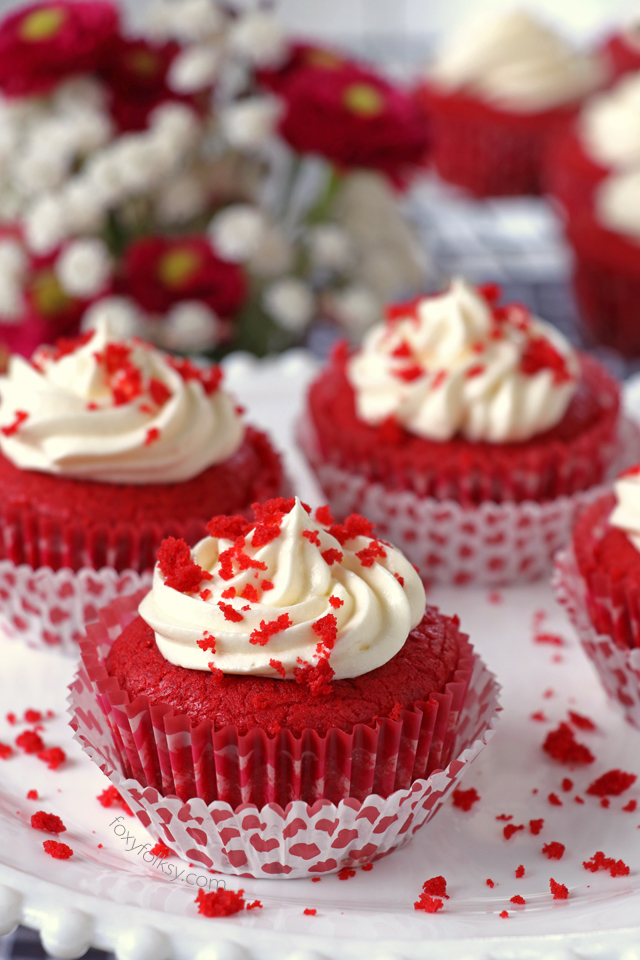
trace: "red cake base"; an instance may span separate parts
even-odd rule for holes
[[[501,110],[473,97],[457,93],[445,93],[425,84],[417,93],[428,112],[432,131],[432,158],[438,172],[443,179],[463,187],[478,197],[511,195],[540,194],[542,187],[541,177],[545,155],[550,141],[576,116],[577,106],[573,105],[535,113],[518,113]]]
[[[588,156],[583,147],[575,124],[550,145],[544,173],[544,187],[560,204],[568,216],[581,214],[586,204],[591,203],[595,189],[608,173],[607,169]]]
[[[339,348],[328,366],[311,386],[308,399],[309,411],[323,460],[393,490],[408,490],[423,498],[447,499],[471,506],[486,502],[546,501],[587,489],[601,482],[614,456],[619,409],[619,387],[603,367],[585,355],[581,356],[582,379],[563,419],[556,427],[526,442],[505,444],[475,443],[458,438],[445,442],[431,441],[411,434],[397,426],[372,427],[362,422],[356,416],[354,392],[346,377],[347,351]]]
[[[0,558],[37,568],[47,566],[57,570],[65,566],[77,571],[82,567],[143,570],[152,569],[158,544],[167,536],[184,537],[191,545],[205,535],[205,524],[214,514],[247,512],[251,503],[280,495],[283,487],[282,461],[264,434],[248,426],[242,445],[228,460],[210,467],[192,479],[181,483],[167,484],[125,485],[77,480],[17,468],[6,458],[0,455]]]

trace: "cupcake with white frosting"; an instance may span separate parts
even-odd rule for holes
[[[343,344],[310,388],[307,419],[300,429],[300,439],[337,516],[343,516],[360,506],[393,542],[401,546],[425,577],[457,582],[502,582],[541,575],[556,548],[566,541],[576,504],[606,480],[616,456],[619,421],[619,387],[597,362],[576,352],[559,332],[518,304],[500,304],[497,287],[474,288],[462,280],[454,280],[446,292],[389,308],[386,322],[372,329],[360,350],[352,352]]]
[[[607,79],[611,84],[624,75],[640,71],[640,9],[635,14],[626,20],[620,28],[607,37],[598,50],[598,56],[602,63]]]
[[[9,595],[3,617],[13,631],[32,633],[41,619],[35,609],[44,602],[41,590],[26,598],[10,580],[44,571],[77,584],[81,571],[108,571],[106,576],[121,582],[123,575],[142,575],[152,570],[159,541],[169,534],[181,535],[191,544],[200,538],[212,513],[248,511],[254,499],[280,493],[283,480],[280,460],[265,435],[244,424],[231,397],[222,389],[220,368],[203,368],[165,354],[144,341],[116,339],[104,322],[95,330],[71,341],[60,341],[56,347],[40,347],[31,361],[13,355],[6,375],[0,377],[0,574]],[[57,625],[49,618],[44,627],[52,643],[67,641],[80,625],[63,602]]]
[[[77,735],[151,831],[183,856],[218,870],[256,876],[305,876],[365,863],[403,844],[439,805],[467,763],[468,755],[447,767],[463,750],[478,750],[496,707],[496,686],[476,656],[458,621],[425,605],[425,590],[412,565],[397,549],[376,537],[372,524],[357,514],[335,524],[327,506],[313,510],[296,498],[280,498],[255,505],[254,518],[215,516],[208,525],[208,535],[190,551],[185,542],[171,537],[160,546],[152,588],[139,605],[130,597],[115,603],[81,643],[82,666],[70,696]],[[90,722],[99,702],[109,726]],[[447,768],[435,784],[430,772]],[[467,689],[474,682],[474,694],[467,705]]]
[[[525,11],[517,10],[495,19],[468,23],[444,45],[427,71],[424,83],[419,92],[430,113],[433,132],[433,159],[437,170],[443,178],[468,190],[477,196],[486,196],[540,193],[544,154],[550,141],[575,113],[582,99],[601,83],[601,70],[595,59],[577,50],[547,26]]]

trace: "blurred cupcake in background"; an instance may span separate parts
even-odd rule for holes
[[[435,167],[442,178],[465,188],[477,197],[540,193],[543,157],[549,142],[575,113],[582,99],[601,84],[602,70],[596,59],[575,49],[546,25],[524,11],[513,11],[497,19],[465,24],[439,51],[418,93],[430,113],[433,139],[432,154]]]
[[[638,12],[616,31],[609,36],[601,46],[598,52],[599,57],[606,72],[607,79],[613,83],[625,74],[640,71],[640,9]]]

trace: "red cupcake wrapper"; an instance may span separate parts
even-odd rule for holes
[[[629,723],[640,729],[640,651],[638,647],[621,646],[619,640],[614,635],[601,633],[595,628],[589,613],[589,608],[594,602],[598,605],[599,599],[592,596],[589,587],[579,571],[573,546],[571,544],[557,556],[552,584],[559,603],[565,607],[587,655],[593,663],[602,684],[610,699],[622,712]],[[640,630],[639,606],[633,614],[636,630]]]
[[[496,586],[535,580],[547,572],[555,553],[568,542],[576,517],[587,505],[610,489],[610,481],[573,494],[544,502],[531,501],[495,503],[487,500],[476,507],[464,506],[453,500],[418,496],[415,492],[392,490],[324,459],[310,422],[306,420],[298,428],[298,443],[315,473],[336,519],[343,519],[351,513],[360,513],[375,523],[378,532],[401,549],[425,581],[461,585],[469,584]],[[633,422],[622,419],[620,423],[618,450],[609,473],[610,479],[640,459],[640,430]]]
[[[598,185],[608,174],[608,169],[600,165],[585,152],[579,134],[577,124],[573,124],[566,132],[551,144],[545,162],[544,181],[545,189],[560,203],[567,215],[580,214],[584,209],[586,204],[592,203],[594,193]]]
[[[601,47],[599,53],[607,69],[608,77],[608,86],[612,85],[625,74],[640,71],[640,48],[630,43],[623,34],[613,34]]]
[[[463,187],[478,197],[531,194],[539,194],[545,155],[551,140],[576,116],[577,108],[575,104],[535,113],[517,113],[500,110],[479,99],[456,93],[446,93],[425,85],[418,94],[429,114],[432,132],[432,158],[438,172],[443,179]]]
[[[186,716],[176,716],[167,705],[150,706],[143,696],[131,703],[104,668],[104,660],[114,640],[137,613],[140,595],[118,599],[100,612],[100,622],[90,625],[81,647],[82,663],[70,690],[71,722],[77,740],[120,790],[143,824],[186,858],[225,872],[249,876],[305,876],[371,861],[408,842],[415,831],[435,813],[468,764],[491,737],[498,710],[498,684],[467,643],[453,679],[442,692],[404,712],[400,721],[383,720],[375,730],[358,724],[351,735],[334,728],[324,737],[309,729],[297,739],[284,730],[273,740],[257,729],[243,736],[231,725],[213,733],[208,720],[192,729]]]

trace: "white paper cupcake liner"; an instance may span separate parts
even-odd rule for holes
[[[566,610],[587,655],[593,663],[602,684],[612,703],[622,712],[629,723],[640,730],[640,648],[624,648],[619,646],[612,637],[596,631],[589,616],[587,604],[587,586],[579,571],[573,546],[571,545],[557,555],[552,583],[558,601]]]
[[[298,443],[315,473],[337,520],[357,512],[376,524],[377,533],[397,546],[416,567],[426,582],[461,585],[471,584],[491,587],[536,580],[548,572],[555,553],[567,544],[577,515],[588,504],[610,490],[613,477],[640,460],[640,429],[631,420],[621,419],[617,452],[606,482],[580,492],[545,502],[485,502],[475,507],[463,507],[457,501],[422,497],[411,491],[392,490],[322,459],[311,422],[306,418],[297,429]]]
[[[97,618],[97,611],[118,597],[130,595],[142,589],[149,590],[152,582],[152,570],[141,574],[133,570],[117,571],[107,566],[99,570],[83,568],[76,572],[66,568],[55,571],[48,567],[34,569],[28,564],[17,565],[9,560],[1,560],[0,565],[0,629],[5,636],[15,638],[36,649],[55,649],[65,654],[78,656],[78,639],[84,635],[85,624]]]

